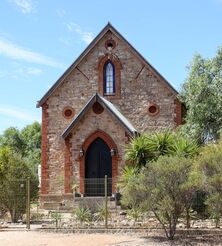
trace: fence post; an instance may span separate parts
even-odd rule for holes
[[[108,227],[108,205],[107,207],[108,203],[108,186],[107,179],[107,175],[105,175],[105,184],[104,182],[105,188],[105,229],[109,228]]]
[[[27,180],[27,192],[26,197],[27,197],[26,216],[26,228],[29,229],[30,229],[30,177],[28,177]]]

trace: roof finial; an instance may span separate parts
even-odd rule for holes
[[[112,25],[109,20],[107,26],[111,26],[112,28]]]

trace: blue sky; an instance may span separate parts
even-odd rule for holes
[[[51,0],[0,0],[0,133],[8,127],[13,126],[21,128],[35,120],[41,121],[41,109],[36,109],[36,103],[65,70],[81,53],[89,43],[109,21],[178,91],[187,74],[187,66],[195,53],[199,53],[206,57],[214,56],[218,47],[222,45],[222,0],[128,0],[114,0],[110,1],[94,0],[65,0],[61,1]]]

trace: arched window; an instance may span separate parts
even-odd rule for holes
[[[104,94],[107,95],[114,95],[115,93],[115,68],[113,64],[109,59],[107,63],[105,63],[104,68]]]
[[[121,72],[122,66],[120,61],[118,57],[117,56],[113,57],[111,56],[110,58],[110,54],[106,54],[106,55],[101,56],[98,63],[98,92],[102,95],[111,100],[114,99],[120,99],[121,97]]]

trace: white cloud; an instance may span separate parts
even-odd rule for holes
[[[27,75],[33,75],[37,76],[41,74],[42,72],[42,70],[38,68],[32,67],[27,67],[21,66],[21,67],[13,71],[12,69],[12,74],[17,77],[20,78],[23,76],[23,77],[27,77]]]
[[[82,30],[78,24],[71,22],[72,23],[67,23],[66,25],[69,31],[74,32],[80,35],[81,39],[87,44],[88,44],[93,40],[94,36],[92,32],[86,32]]]
[[[9,117],[19,120],[27,121],[32,122],[38,120],[36,121],[40,121],[39,116],[36,115],[32,113],[26,112],[25,111],[18,108],[12,107],[13,106],[0,105],[0,115],[8,116]]]
[[[34,3],[30,0],[11,0],[11,2],[15,4],[22,13],[27,14],[31,13],[35,11]]]
[[[28,62],[40,64],[55,67],[60,68],[64,68],[64,65],[51,58],[39,53],[27,50],[27,49],[20,47],[6,40],[4,40],[0,38],[0,55],[3,55],[8,57],[12,59],[18,60],[22,60]]]
[[[27,74],[34,75],[40,75],[42,72],[42,70],[37,68],[32,67],[28,67],[30,68],[27,68],[27,72],[26,70]]]
[[[9,78],[16,79],[21,79],[19,80],[32,76],[38,76],[42,74],[42,70],[38,68],[32,67],[28,67],[20,66],[16,69],[10,68],[9,70],[5,71],[0,71],[0,79],[6,78],[11,79]]]

